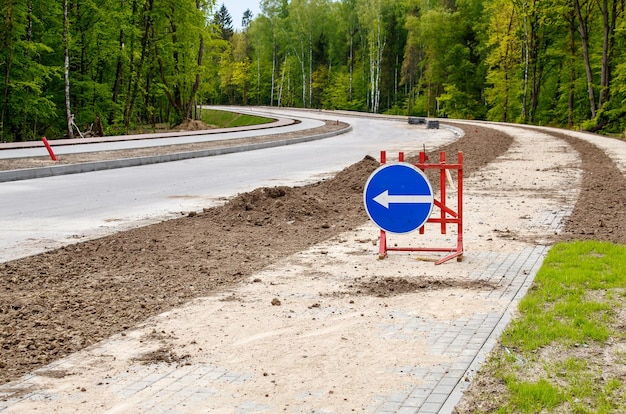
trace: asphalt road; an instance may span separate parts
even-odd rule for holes
[[[193,131],[178,133],[144,134],[127,137],[133,139],[123,140],[118,140],[113,137],[107,137],[111,141],[89,143],[97,138],[66,140],[61,141],[80,143],[80,145],[58,145],[60,141],[51,141],[55,154],[60,155],[125,149],[146,148],[161,146],[214,141],[219,140],[244,138],[252,135],[259,136],[305,130],[321,126],[323,122],[311,118],[301,117],[295,117],[291,119],[278,119],[273,123],[247,127],[248,131],[243,128],[228,128],[208,131],[204,133]],[[28,147],[23,148],[9,149],[17,143],[0,144],[0,159],[7,159],[28,157],[47,156],[47,151],[41,142],[28,142],[20,144]],[[263,116],[264,113],[248,108],[241,108],[237,112]],[[216,109],[228,110],[233,108],[225,107],[212,107]],[[135,139],[141,137],[150,139]],[[300,121],[295,124],[294,120]]]
[[[352,124],[352,132],[334,137],[296,145],[153,165],[12,182],[0,183],[0,262],[16,259],[67,244],[105,235],[131,227],[150,223],[222,203],[225,198],[263,186],[298,185],[320,179],[325,175],[336,172],[369,155],[377,157],[380,151],[414,151],[440,145],[455,139],[457,135],[449,129],[429,130],[409,124],[404,119],[386,120],[374,117],[356,116],[324,112],[305,114],[315,125],[314,119],[335,119]],[[302,111],[274,110],[259,110],[269,115],[303,117]]]

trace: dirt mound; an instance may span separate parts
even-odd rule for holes
[[[366,216],[361,200],[366,177],[380,165],[373,157],[366,156],[363,160],[343,170],[331,180],[326,180],[303,187],[263,187],[248,193],[241,194],[232,199],[221,208],[205,210],[203,216],[221,223],[223,228],[233,227],[238,225],[279,228],[309,223],[315,229],[327,229],[331,227],[350,228],[349,224]]]
[[[199,120],[185,119],[179,125],[172,129],[174,131],[195,131],[212,129],[217,128],[216,126],[207,124]]]
[[[382,297],[388,297],[421,291],[450,289],[494,290],[496,287],[488,282],[479,280],[437,279],[425,277],[417,279],[409,279],[397,277],[376,277],[372,278],[364,278],[354,286],[356,290],[355,294]]]
[[[626,208],[626,178],[606,153],[596,146],[589,142],[567,136],[566,134],[554,133],[553,135],[565,140],[581,155],[583,166],[583,177],[582,188],[579,198],[571,215],[567,218],[564,230],[561,235],[561,240],[603,240],[618,243],[626,243],[626,221],[624,220]]]

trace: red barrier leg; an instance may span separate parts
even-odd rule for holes
[[[379,259],[381,260],[386,258],[387,256],[387,251],[386,232],[383,230],[380,231],[379,250]]]
[[[57,161],[56,155],[54,153],[46,137],[42,137],[42,140],[50,156],[53,161]]]

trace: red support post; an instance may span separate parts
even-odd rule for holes
[[[445,209],[446,205],[447,198],[446,183],[446,171],[445,167],[446,161],[446,152],[440,152],[440,156],[439,161],[441,167],[439,177],[440,175],[440,199],[442,206],[440,209],[442,222],[441,223],[441,234],[446,234],[447,232],[446,230],[447,226],[445,220],[447,214]]]
[[[387,256],[387,252],[386,233],[385,231],[381,229],[380,231],[379,248],[379,259],[383,259]],[[381,151],[380,154],[380,161],[381,165],[387,164],[386,163],[386,151]]]
[[[45,136],[41,138],[52,160],[53,161],[57,161],[56,155],[54,153],[48,141]]]

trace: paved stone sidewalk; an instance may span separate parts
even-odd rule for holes
[[[427,337],[433,353],[443,355],[451,360],[447,363],[442,363],[430,368],[410,367],[412,376],[423,379],[424,383],[406,392],[380,398],[382,403],[374,408],[375,413],[433,413],[450,412],[458,402],[476,369],[483,360],[504,328],[509,322],[517,300],[524,295],[547,252],[547,247],[540,246],[535,248],[527,248],[520,252],[497,254],[488,254],[474,258],[478,266],[472,276],[477,279],[496,281],[500,288],[491,292],[478,292],[488,298],[496,296],[498,300],[508,301],[510,305],[501,312],[478,313],[455,320],[452,324],[445,322],[416,320],[412,318],[406,318],[406,325],[400,327],[394,335],[403,336],[423,333]]]
[[[390,322],[379,326],[379,335],[388,340],[408,341],[425,339],[431,353],[439,362],[420,365],[418,361],[406,361],[406,365],[390,368],[394,374],[412,377],[417,385],[373,396],[366,407],[366,412],[385,413],[429,413],[450,412],[459,399],[476,369],[509,321],[517,300],[525,294],[548,248],[539,246],[509,253],[483,253],[469,256],[462,266],[472,268],[470,278],[495,283],[498,289],[473,292],[484,300],[509,303],[499,311],[474,313],[451,320],[439,320],[435,317],[415,316],[411,310],[398,308],[389,310]],[[131,342],[142,336],[137,333],[130,333],[124,337],[117,337],[85,352],[78,353],[35,372],[19,382],[0,387],[0,395],[6,400],[0,403],[0,410],[7,412],[26,412],[37,407],[43,409],[48,405],[64,413],[64,408],[85,398],[96,398],[93,393],[113,397],[114,405],[109,407],[110,401],[102,401],[102,412],[134,412],[157,413],[206,412],[207,403],[219,394],[225,385],[243,385],[260,379],[256,372],[234,371],[215,363],[184,363],[132,364],[127,371],[109,375],[105,372],[93,382],[68,388],[55,389],[54,378],[68,379],[104,359],[116,359],[125,341],[131,354],[136,345]],[[244,413],[281,411],[271,401],[263,402],[242,399],[239,404],[223,411]]]

